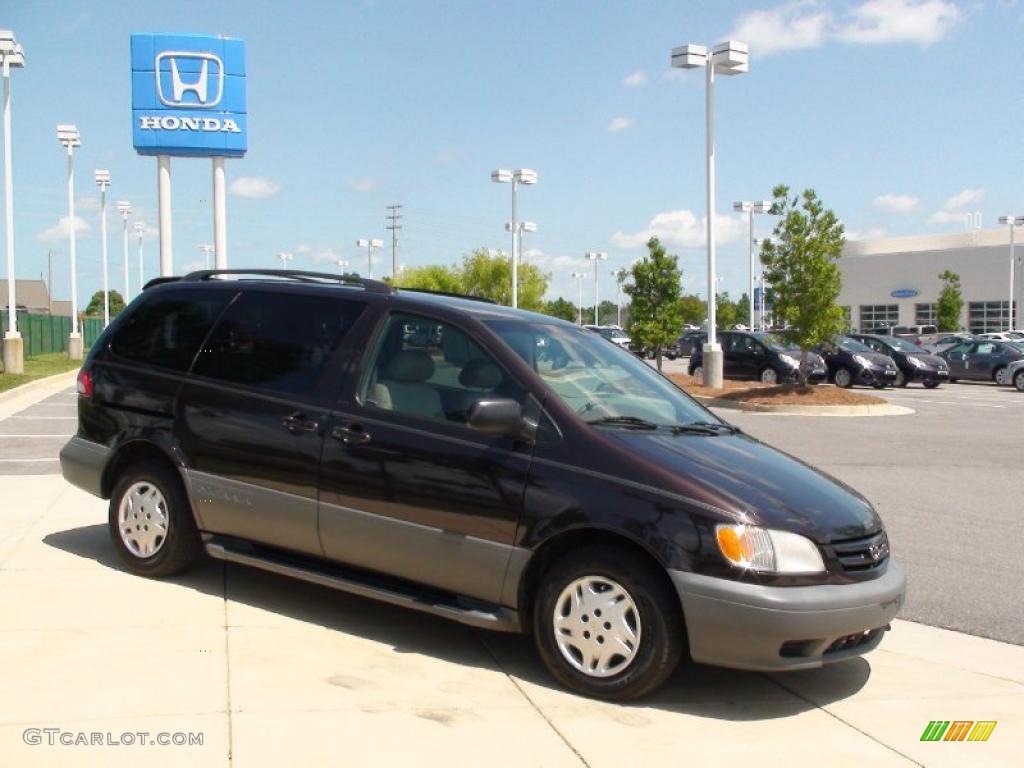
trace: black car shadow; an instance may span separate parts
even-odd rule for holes
[[[450,621],[251,568],[207,559],[197,568],[166,581],[256,609],[389,645],[396,653],[425,654],[455,664],[476,666],[509,675],[516,679],[564,693],[543,669],[530,637],[472,629]],[[852,696],[864,686],[872,672],[869,663],[861,657],[816,670],[770,675],[705,666],[683,661],[670,680],[653,694],[624,707],[651,708],[715,719],[744,721],[767,720],[792,716]],[[127,572],[110,542],[107,525],[97,524],[48,534],[43,543],[116,571]],[[333,668],[326,670],[328,682],[346,679]],[[475,636],[479,642],[466,643],[466,632]],[[800,692],[811,687],[813,695]]]

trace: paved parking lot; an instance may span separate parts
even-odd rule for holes
[[[77,394],[73,386],[46,397],[39,402],[22,409],[0,421],[0,476],[11,475],[58,474],[60,470],[57,458],[60,449],[71,435],[75,432],[77,420]]]

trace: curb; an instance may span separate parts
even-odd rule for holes
[[[61,382],[62,379],[67,378],[68,387],[76,382],[78,370],[74,370],[52,375],[31,381],[6,391],[0,392],[0,403],[4,403],[33,392],[37,390],[46,388],[51,385]]]
[[[865,405],[831,405],[811,406],[784,404],[776,405],[765,405],[704,396],[694,396],[705,405],[719,408],[752,412],[769,413],[788,415],[852,417],[867,416],[886,416],[907,415],[915,413],[913,409],[888,403]]]

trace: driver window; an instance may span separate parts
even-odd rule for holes
[[[978,344],[974,352],[977,354],[992,354],[995,348],[995,344],[990,342]]]
[[[492,398],[511,398],[522,404],[526,394],[483,349],[459,328],[433,320],[407,315],[392,315],[378,340],[377,347],[365,374],[358,399],[365,405],[418,417],[464,424],[478,400]]]

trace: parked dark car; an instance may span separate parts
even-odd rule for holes
[[[701,348],[706,341],[707,337],[707,333],[703,331],[690,331],[683,334],[677,342],[678,355],[684,357],[690,356],[694,353],[694,349]]]
[[[78,430],[61,452],[62,475],[71,483],[110,501],[108,522],[114,548],[129,571],[162,578],[187,568],[203,554],[495,630],[532,633],[541,658],[555,680],[587,695],[622,701],[649,693],[669,676],[685,652],[696,661],[755,670],[807,669],[862,654],[877,646],[904,599],[905,571],[891,556],[884,526],[869,502],[848,487],[722,421],[645,363],[592,333],[566,322],[477,300],[431,295],[358,278],[296,271],[223,270],[153,281],[93,344],[78,377]],[[434,341],[419,347],[421,325]]]
[[[978,339],[964,342],[943,352],[939,356],[948,362],[950,381],[956,381],[960,379],[979,381],[994,381],[1001,385],[1010,385],[1009,366],[1013,363],[1024,358],[1024,344]]]
[[[890,356],[897,365],[898,373],[893,385],[904,388],[909,382],[919,381],[927,388],[936,388],[943,382],[949,380],[950,374],[947,362],[941,357],[929,354],[906,339],[895,336],[854,333],[848,333],[847,337],[861,342],[876,352]]]
[[[779,382],[793,382],[797,380],[801,353],[799,348],[776,334],[735,331],[718,332],[718,339],[723,351],[723,373],[726,378],[747,379],[753,378],[767,384],[775,384]],[[827,374],[825,362],[821,356],[814,352],[808,352],[808,380],[814,383],[825,381]],[[699,345],[690,357],[688,371],[691,376],[699,377],[703,375],[703,349]]]
[[[839,387],[848,388],[856,384],[861,384],[879,389],[893,385],[898,375],[898,369],[895,362],[886,354],[877,352],[867,345],[848,337],[838,336],[830,343],[820,345],[816,350],[824,358],[828,371],[828,378]]]

